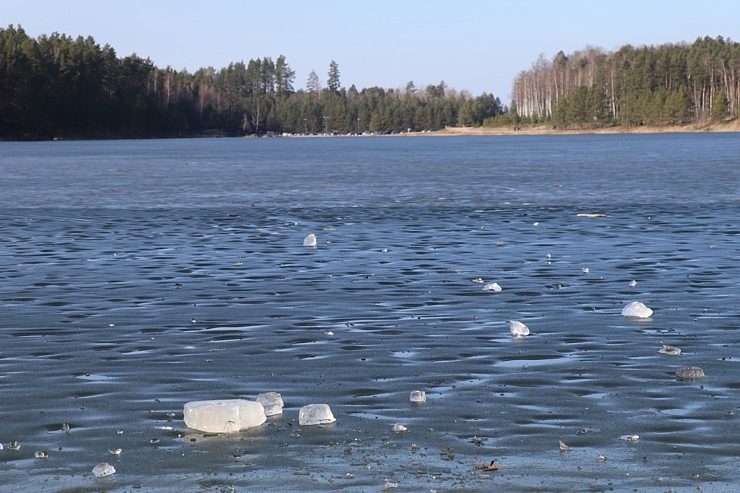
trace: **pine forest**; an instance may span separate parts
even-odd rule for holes
[[[694,43],[639,47],[625,46],[612,53],[594,47],[566,55],[561,51],[550,60],[542,56],[514,79],[509,107],[492,94],[475,95],[449,87],[443,82],[418,88],[410,81],[401,89],[343,87],[339,64],[332,60],[323,78],[313,70],[304,83],[299,83],[285,56],[259,58],[231,63],[222,69],[201,68],[193,73],[158,67],[135,54],[119,58],[112,46],[100,46],[92,37],[71,37],[57,33],[31,38],[21,27],[11,26],[0,30],[0,140],[19,140],[73,138],[135,138],[187,136],[390,133],[433,130],[451,126],[491,127],[542,124],[560,128],[593,128],[613,126],[672,125],[704,121],[723,121],[736,118],[740,96],[740,44],[721,38],[698,38]]]
[[[528,71],[521,72],[514,81],[511,111],[527,122],[551,122],[557,127],[600,127],[617,125],[628,127],[644,125],[662,126],[705,121],[720,121],[737,117],[740,98],[740,44],[718,37],[714,39],[707,37],[698,39],[692,44],[667,44],[656,47],[634,47],[627,45],[612,53],[606,53],[595,47],[566,55],[561,51],[550,61],[541,56]]]

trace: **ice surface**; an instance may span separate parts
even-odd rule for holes
[[[263,405],[258,402],[241,399],[231,399],[229,400],[212,400],[188,402],[184,406],[184,420],[187,427],[201,431],[213,433],[224,433],[233,432],[261,425],[266,419]]]
[[[304,240],[303,242],[303,246],[310,247],[316,247],[317,243],[317,238],[315,234],[311,233],[312,234],[307,235]]]
[[[410,394],[409,398],[411,402],[420,403],[426,402],[426,395],[425,391],[417,390],[413,391],[411,391]]]
[[[300,409],[299,414],[299,424],[303,426],[306,425],[315,425],[332,423],[336,421],[329,406],[326,404],[309,404]]]
[[[652,315],[653,311],[642,303],[638,301],[634,301],[629,303],[624,307],[621,314],[625,317],[647,318]]]
[[[263,405],[265,416],[271,416],[283,413],[284,403],[280,394],[276,392],[265,392],[267,393],[262,393],[257,396],[256,401]]]

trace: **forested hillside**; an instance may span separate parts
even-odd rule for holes
[[[528,70],[520,73],[513,82],[511,108],[507,108],[492,94],[473,95],[447,87],[444,82],[417,89],[412,82],[398,89],[343,87],[338,63],[330,62],[324,83],[314,70],[301,87],[284,56],[235,62],[224,68],[201,68],[193,73],[155,66],[151,60],[134,55],[119,58],[111,45],[100,46],[94,39],[54,34],[30,38],[20,26],[0,30],[0,139],[102,138],[301,133],[345,133],[415,131],[452,126],[514,126],[545,123],[560,128],[594,128],[614,126],[669,125],[703,122],[718,122],[736,118],[740,99],[740,44],[721,38],[698,38],[694,43],[635,47],[627,45],[612,53],[591,47],[567,55],[560,51],[550,61],[542,56]]]
[[[448,88],[444,82],[417,90],[411,82],[401,89],[342,87],[338,63],[330,63],[325,88],[315,71],[309,75],[305,89],[296,87],[295,74],[283,55],[274,60],[268,57],[233,63],[222,69],[202,68],[193,73],[155,66],[150,60],[134,55],[119,58],[112,47],[99,45],[94,39],[53,34],[31,39],[20,26],[0,29],[0,139],[98,138],[209,135],[236,135],[276,133],[319,133],[382,132],[431,129],[452,125],[477,125],[506,111],[499,99],[485,93],[477,97]]]
[[[514,82],[511,110],[526,122],[550,122],[561,127],[580,127],[656,125],[669,125],[701,121],[720,121],[737,117],[740,98],[740,44],[718,37],[714,39],[706,37],[697,39],[693,44],[670,44],[654,47],[645,46],[637,48],[627,45],[614,52],[606,53],[597,48],[590,48],[566,55],[561,51],[550,61],[542,57],[534,63],[531,69],[520,73]]]

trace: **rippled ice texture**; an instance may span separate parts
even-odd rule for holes
[[[0,144],[0,310],[0,460],[3,489],[101,491],[225,491],[314,490],[379,491],[388,480],[397,490],[544,491],[626,490],[729,491],[740,482],[738,282],[740,278],[740,136],[733,134],[706,135],[429,138],[242,139]],[[281,393],[286,409],[261,427],[232,435],[206,435],[184,428],[181,408],[186,401],[254,397],[267,390]],[[298,409],[312,403],[329,403],[338,422],[324,427],[299,427]],[[638,299],[655,310],[649,320],[624,319],[621,307]],[[694,383],[675,379],[676,367],[703,367],[707,377]],[[533,332],[528,338],[512,339],[506,320],[525,322]],[[113,463],[117,474],[97,480],[90,471],[99,462]],[[658,354],[662,343],[682,348],[681,357]],[[411,390],[426,390],[426,404],[409,403]],[[501,284],[502,292],[486,292],[474,279]],[[498,472],[476,471],[474,465],[497,460]],[[302,246],[309,232],[318,236],[316,249]],[[619,440],[625,434],[640,435],[639,442]],[[392,433],[394,422],[409,428],[403,433]],[[47,459],[35,459],[35,450],[48,450]],[[10,440],[20,441],[20,451],[8,450]],[[560,453],[559,439],[573,450]]]

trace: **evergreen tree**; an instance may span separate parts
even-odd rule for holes
[[[335,92],[339,90],[340,86],[340,74],[338,64],[333,60],[332,60],[329,68],[327,85],[328,89]]]
[[[321,89],[321,87],[318,76],[313,69],[309,74],[307,81],[307,85],[306,88],[309,93],[318,93]]]

